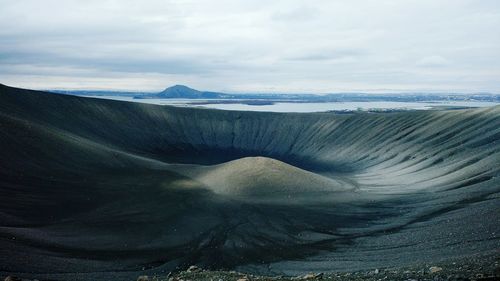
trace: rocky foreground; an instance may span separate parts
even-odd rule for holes
[[[498,256],[491,256],[489,257],[471,258],[449,262],[438,263],[433,265],[424,264],[411,267],[395,268],[377,269],[366,271],[335,273],[310,273],[305,275],[292,277],[278,276],[273,277],[265,276],[258,276],[232,271],[209,271],[193,266],[184,271],[166,276],[142,276],[138,277],[137,281],[183,281],[196,280],[219,281],[232,281],[271,280],[277,281],[284,280],[296,281],[303,280],[371,280],[375,281],[384,280],[403,280],[407,281],[428,280],[460,280],[464,281],[469,280],[500,280],[500,269]]]
[[[138,276],[137,281],[192,281],[196,280],[217,281],[250,281],[254,280],[265,281],[282,281],[286,280],[290,281],[313,280],[351,281],[360,280],[372,281],[393,280],[416,281],[438,281],[442,280],[467,281],[487,281],[500,280],[500,260],[498,255],[492,255],[488,256],[479,256],[471,257],[433,264],[422,264],[409,267],[376,269],[365,271],[349,272],[327,273],[311,273],[300,276],[260,276],[233,271],[215,271],[205,270],[196,266],[190,266],[187,270],[176,272],[172,272],[166,275],[148,276],[146,275]],[[41,281],[47,279],[23,279],[12,276],[8,276],[3,280],[8,281]]]
[[[387,269],[376,269],[368,271],[364,271],[343,273],[310,273],[305,275],[292,277],[278,276],[274,277],[250,275],[233,271],[207,271],[192,265],[188,270],[176,273],[169,276],[140,276],[136,281],[184,281],[195,280],[218,281],[232,281],[271,280],[277,281],[286,280],[294,281],[305,280],[347,280],[371,280],[375,281],[388,280],[406,280],[404,281],[431,280],[435,281],[442,280],[459,280],[463,281],[470,280],[479,280],[483,281],[490,280],[500,280],[500,272],[499,259],[491,257],[487,260],[481,259],[470,259],[468,263],[453,262],[451,263],[441,263],[434,265],[423,265],[411,267]]]

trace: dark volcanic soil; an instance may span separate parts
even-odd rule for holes
[[[193,266],[184,271],[170,273],[157,275],[140,275],[135,279],[128,279],[131,281],[187,281],[191,280],[196,281],[249,281],[253,280],[258,281],[295,281],[318,280],[347,281],[374,281],[391,280],[412,281],[416,280],[425,281],[490,281],[500,280],[500,262],[496,256],[473,255],[465,259],[456,259],[430,264],[417,264],[410,266],[391,268],[384,268],[365,271],[345,272],[332,272],[328,273],[316,272],[310,272],[306,274],[297,276],[261,276],[245,273],[233,271],[212,271]],[[21,279],[25,281],[34,281],[29,279]],[[6,279],[6,281],[15,281],[11,280]],[[13,278],[16,276],[9,276]]]
[[[322,113],[292,114],[226,111],[180,108],[67,96],[0,86],[0,274],[30,278],[68,280],[134,280],[139,275],[160,276],[196,265],[211,270],[230,270],[262,276],[297,276],[319,271],[335,279],[339,273],[381,271],[387,268],[413,268],[424,275],[407,278],[427,278],[426,268],[444,263],[442,273],[452,274],[453,261],[464,261],[455,270],[472,279],[465,266],[488,267],[472,274],[493,274],[489,260],[499,259],[500,242],[500,107],[462,110],[345,114]],[[383,271],[389,280],[392,273]]]
[[[216,271],[207,271],[197,268],[193,268],[180,272],[164,276],[139,276],[137,280],[143,279],[163,281],[198,280],[211,281],[215,280],[230,281],[259,280],[295,281],[302,280],[317,280],[350,281],[364,280],[368,281],[395,280],[409,281],[411,280],[430,281],[449,280],[460,281],[472,280],[483,281],[491,281],[500,279],[500,267],[498,259],[492,256],[472,256],[467,259],[458,259],[453,261],[441,262],[433,264],[421,264],[410,266],[395,268],[385,268],[366,271],[327,273],[311,272],[303,275],[290,277],[282,276],[258,276],[238,272]]]

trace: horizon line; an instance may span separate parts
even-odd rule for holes
[[[303,90],[305,91],[283,91],[261,90],[236,91],[234,90],[201,90],[198,88],[194,88],[185,84],[176,84],[158,90],[146,89],[142,90],[138,89],[108,88],[91,88],[45,87],[33,87],[13,86],[6,84],[0,82],[2,84],[11,87],[42,91],[66,91],[70,92],[83,91],[121,92],[132,93],[158,93],[170,88],[177,86],[183,86],[202,92],[210,92],[228,94],[286,94],[309,95],[349,94],[437,94],[472,95],[477,94],[500,95],[500,92],[497,92],[485,90],[460,90],[416,89],[395,89],[385,88],[363,89],[348,89],[325,91]]]

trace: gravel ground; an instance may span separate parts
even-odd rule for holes
[[[324,273],[312,273],[305,275],[292,277],[278,276],[274,277],[250,275],[233,271],[207,271],[196,267],[192,267],[188,270],[176,273],[169,276],[153,276],[155,277],[142,276],[137,279],[139,281],[154,280],[161,281],[183,281],[196,280],[219,281],[274,280],[371,280],[375,281],[384,280],[431,280],[435,281],[442,280],[500,280],[500,274],[499,257],[498,256],[478,257],[470,257],[466,259],[433,264],[423,264],[410,267],[377,269],[369,271],[348,272],[323,274]]]
[[[465,281],[469,280],[486,281],[500,280],[500,254],[486,256],[481,255],[432,264],[420,264],[406,267],[390,268],[383,268],[367,271],[329,273],[313,272],[299,276],[262,276],[233,271],[215,271],[207,270],[194,266],[189,267],[186,271],[173,272],[166,275],[151,276],[143,275],[137,277],[136,281],[193,281],[197,280],[206,281],[246,281],[259,280],[263,281],[267,280],[280,281],[321,280],[344,281],[366,280],[367,281],[399,280],[410,281],[437,281],[444,280]],[[8,276],[3,280],[8,281],[58,281],[55,279],[23,279],[12,276]]]

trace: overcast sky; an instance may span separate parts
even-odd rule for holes
[[[207,1],[125,0],[89,0],[85,1],[59,0],[0,0],[0,83],[21,87],[43,89],[104,89],[157,91],[174,84],[185,84],[198,89],[231,92],[332,92],[354,91],[375,92],[401,91],[474,92],[484,91],[500,93],[500,0],[479,0],[469,1],[456,0],[332,1],[211,0]]]

